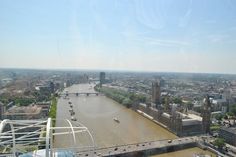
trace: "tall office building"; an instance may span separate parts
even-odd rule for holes
[[[160,86],[160,82],[158,81],[156,81],[152,83],[152,102],[156,104],[157,105],[161,104],[160,103],[160,99],[161,95],[160,97],[161,93]]]
[[[208,95],[207,95],[204,100],[202,111],[202,128],[204,133],[209,133],[210,131],[210,127],[211,121],[210,117],[211,119],[211,103]]]
[[[0,120],[3,119],[3,116],[5,108],[3,103],[1,101],[0,104]]]
[[[55,86],[53,82],[51,80],[49,84],[50,92],[53,93],[54,93],[55,89]]]
[[[160,83],[160,87],[164,87],[165,85],[165,80],[161,78],[159,82],[160,82],[159,85]]]
[[[99,76],[100,80],[100,85],[101,87],[103,83],[104,85],[105,81],[105,72],[100,72],[100,78]]]

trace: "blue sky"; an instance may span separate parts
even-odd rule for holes
[[[232,0],[161,0],[99,0],[95,1],[85,0],[81,1],[77,0],[42,0],[38,1],[30,0],[0,0],[0,67],[37,68],[51,68],[94,69],[147,71],[186,72],[236,73],[236,1]]]

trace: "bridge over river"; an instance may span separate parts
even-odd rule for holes
[[[161,140],[155,141],[136,143],[132,144],[128,144],[122,145],[96,149],[92,150],[79,151],[76,155],[79,156],[144,156],[163,153],[168,152],[179,150],[196,146],[198,139],[197,137],[186,137],[184,138],[179,138],[170,140],[164,139],[166,140]]]
[[[104,95],[102,93],[94,92],[69,92],[71,93],[65,92],[67,93],[59,93],[59,96],[67,96],[65,97],[72,96],[77,96],[84,95],[89,96],[94,95],[98,96],[99,95]]]

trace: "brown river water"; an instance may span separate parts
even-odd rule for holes
[[[96,147],[105,147],[126,144],[150,141],[165,139],[169,139],[178,138],[174,134],[165,129],[146,118],[114,101],[104,96],[94,96],[96,95],[86,96],[82,95],[77,97],[74,95],[69,97],[69,99],[65,99],[62,97],[58,100],[57,111],[57,117],[56,126],[69,126],[69,123],[63,119],[72,119],[69,110],[71,106],[67,103],[72,101],[73,109],[75,113],[74,117],[78,120],[72,123],[73,126],[79,126],[78,122],[81,123],[87,127],[91,133],[94,139]],[[54,142],[54,147],[58,148],[79,147],[89,146],[92,144],[91,140],[86,132],[77,133],[75,137],[77,142],[73,142],[73,137],[68,135],[64,135],[56,136]],[[157,155],[157,157],[173,157],[192,156],[196,153],[205,152],[198,148],[192,148],[190,149],[182,150],[177,152],[167,153],[168,154]],[[66,89],[69,93],[72,92],[94,92],[93,85],[87,84],[81,84],[77,85],[74,85]],[[113,121],[116,117],[120,122]],[[212,153],[207,152],[208,155]]]

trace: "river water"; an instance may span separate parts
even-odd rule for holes
[[[76,122],[72,122],[72,125],[77,126],[79,125],[78,122],[84,124],[90,131],[95,141],[96,147],[105,147],[125,144],[134,143],[157,140],[164,139],[172,139],[177,137],[175,135],[156,124],[135,112],[108,98],[104,96],[97,96],[93,95],[89,96],[72,96],[68,99],[64,99],[62,96],[58,101],[57,110],[57,117],[56,126],[69,126],[69,123],[62,119],[71,119],[71,116],[69,112],[70,106],[67,101],[71,101],[75,112]],[[60,148],[88,146],[92,144],[91,140],[86,132],[76,134],[76,142],[74,142],[72,136],[67,136],[63,135],[55,137],[54,143],[54,147]],[[77,85],[74,85],[66,89],[69,93],[72,92],[94,92],[93,85],[87,84],[81,84]],[[113,120],[115,118],[119,119],[119,123]]]

